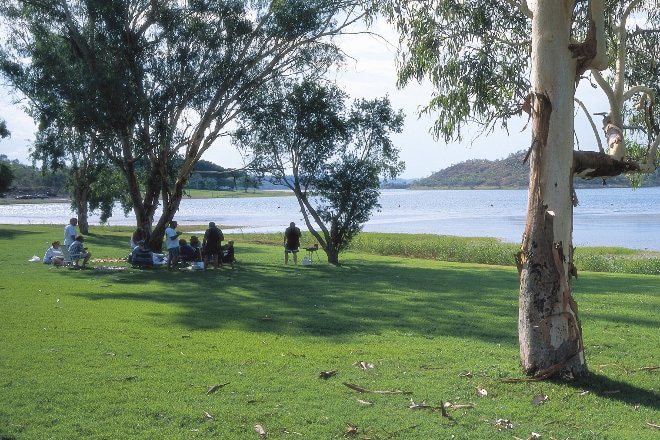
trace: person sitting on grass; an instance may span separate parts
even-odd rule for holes
[[[83,260],[82,267],[86,267],[86,265],[91,257],[91,253],[87,250],[88,248],[83,246],[84,236],[78,235],[73,243],[69,246],[69,252],[73,263],[75,267],[80,267],[79,262],[81,260]]]
[[[149,268],[153,267],[154,263],[154,258],[153,253],[148,247],[145,240],[138,240],[137,245],[130,254],[129,258],[129,262],[133,268]]]
[[[184,239],[179,239],[179,254],[181,261],[186,262],[196,262],[201,261],[201,254],[199,248],[195,248]]]
[[[222,252],[221,259],[222,263],[229,263],[232,269],[236,268],[235,267],[234,246],[234,240],[229,240],[226,244],[222,246]]]
[[[147,234],[146,230],[140,227],[135,230],[130,239],[131,249],[135,249],[135,247],[137,247],[140,240],[146,241],[148,237]]]
[[[203,255],[202,250],[202,244],[198,237],[194,235],[190,237],[190,246],[191,246],[198,252],[199,256],[200,259],[196,261],[201,261],[202,255]]]
[[[62,251],[60,247],[60,242],[61,241],[57,240],[52,243],[51,247],[47,250],[43,258],[43,263],[52,265],[56,266],[60,266],[64,265],[64,256]]]

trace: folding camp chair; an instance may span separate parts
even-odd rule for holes
[[[64,265],[70,265],[73,263],[70,252],[66,246],[63,245],[59,247],[64,257]]]

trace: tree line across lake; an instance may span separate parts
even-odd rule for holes
[[[43,171],[40,167],[24,164],[17,160],[9,160],[6,155],[0,155],[0,161],[11,171],[12,177],[8,186],[2,189],[2,197],[25,199],[31,198],[68,197],[69,191],[67,183],[69,172],[67,168]],[[257,188],[263,186],[258,179],[250,176],[246,171],[226,169],[209,161],[200,161],[195,168],[194,172],[188,182],[187,189],[210,190],[237,190]]]
[[[384,185],[389,188],[414,189],[522,189],[528,186],[528,165],[523,163],[525,152],[521,151],[499,160],[473,159],[450,166],[424,178],[408,180],[397,179]],[[65,170],[49,171],[43,174],[40,168],[29,165],[22,164],[17,160],[9,161],[4,155],[0,155],[0,159],[13,170],[14,178],[11,187],[5,192],[4,197],[16,197],[38,195],[45,195],[49,197],[62,197],[68,194],[66,187],[67,174]],[[248,175],[245,171],[229,170],[208,161],[200,161],[195,168],[195,172],[188,183],[187,189],[212,190],[275,189],[280,188],[267,181],[261,181]],[[607,186],[618,187],[630,187],[632,182],[625,176],[619,176],[606,180]],[[660,186],[660,171],[643,176],[642,186]],[[599,179],[585,180],[576,178],[576,187],[594,187],[603,185],[603,181]]]
[[[527,151],[520,151],[509,155],[507,158],[495,160],[475,159],[462,162],[439,171],[428,177],[414,181],[410,187],[417,189],[522,189],[528,187],[529,175],[529,163],[523,163]],[[653,174],[637,175],[634,177],[642,180],[638,186],[660,186],[660,173],[656,170]],[[625,174],[605,180],[605,185],[615,187],[629,187],[633,184]],[[575,179],[575,186],[579,188],[600,186],[604,184],[602,179],[597,178],[592,180]]]

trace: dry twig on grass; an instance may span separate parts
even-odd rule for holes
[[[428,409],[434,411],[441,411],[443,417],[450,418],[450,417],[445,408],[445,404],[443,402],[438,406],[431,406],[426,404],[426,400],[422,401],[422,403],[420,404],[416,404],[412,398],[410,399],[411,405],[408,407],[411,409]]]
[[[399,390],[389,391],[373,390],[369,390],[361,387],[357,385],[351,384],[344,382],[343,384],[347,387],[352,389],[361,393],[386,394],[400,394],[409,395],[413,393],[411,392],[403,391]]]
[[[660,366],[651,366],[647,367],[642,367],[637,370],[639,371],[653,371],[659,369],[660,369]]]
[[[209,388],[206,393],[206,395],[209,395],[215,392],[219,389],[229,384],[229,382],[219,385],[214,385],[210,387]]]

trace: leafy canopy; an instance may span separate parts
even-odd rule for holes
[[[307,79],[297,83],[285,82],[278,89],[270,89],[244,118],[234,136],[234,142],[250,156],[254,165],[261,173],[270,175],[271,179],[291,189],[297,197],[308,228],[323,247],[332,263],[338,263],[338,253],[345,248],[367,220],[378,203],[380,178],[394,178],[403,170],[404,164],[398,160],[398,151],[389,137],[390,133],[402,131],[404,115],[392,109],[389,99],[357,100],[347,109],[345,103],[347,95],[335,86]]]

